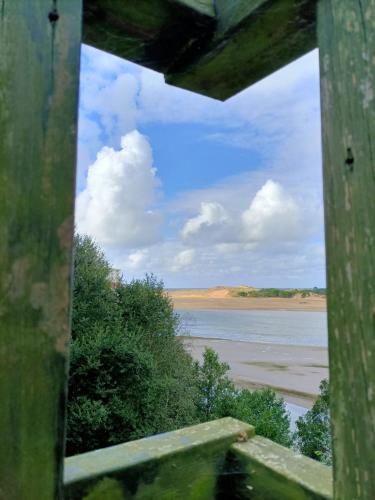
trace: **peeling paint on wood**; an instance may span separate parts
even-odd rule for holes
[[[0,499],[29,499],[48,500],[59,497],[62,469],[68,340],[73,208],[81,19],[80,1],[61,0],[1,1],[0,43],[0,350],[0,430],[1,436],[0,459]]]
[[[319,0],[318,33],[320,52],[324,166],[324,183],[328,294],[328,316],[330,361],[331,407],[333,423],[334,472],[335,499],[340,500],[375,499],[375,396],[375,168],[375,0]]]

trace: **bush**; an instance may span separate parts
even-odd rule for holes
[[[292,443],[292,437],[290,433],[290,419],[285,407],[285,403],[283,399],[277,396],[275,392],[270,389],[262,389],[251,392],[246,389],[242,389],[238,394],[234,408],[231,416],[248,423],[254,426],[257,434],[268,438],[284,446],[290,446]]]
[[[202,421],[229,416],[239,419],[254,426],[257,434],[268,438],[285,446],[290,446],[292,441],[289,429],[290,421],[283,399],[279,397],[271,389],[264,389],[251,392],[245,389],[236,390],[233,384],[226,375],[229,369],[229,365],[220,361],[217,353],[209,348],[205,348],[202,365],[197,364],[200,397],[199,402],[199,416]]]
[[[199,396],[198,403],[198,417],[200,421],[205,421],[223,417],[230,416],[233,411],[237,394],[233,384],[226,375],[229,369],[229,365],[220,361],[218,354],[212,348],[205,348],[202,365],[196,364],[196,371],[197,375]]]
[[[109,280],[110,267],[97,247],[89,238],[77,237],[75,243],[75,274],[73,298],[73,330],[69,382],[67,444],[67,451],[69,455],[130,440],[192,424],[197,421],[196,403],[197,396],[196,370],[192,360],[174,334],[178,326],[178,318],[174,313],[170,299],[163,293],[163,284],[151,276],[128,284],[121,282],[113,289]]]
[[[71,355],[69,387],[67,455],[107,446],[132,439],[143,433],[152,433],[154,429],[152,416],[149,412],[151,404],[150,386],[153,382],[155,369],[151,356],[124,341],[119,331],[96,329],[90,334],[74,340],[71,347]]]
[[[290,443],[288,417],[282,400],[271,390],[254,391],[237,390],[227,376],[229,365],[220,361],[217,353],[211,349],[205,349],[202,364],[194,363],[175,333],[179,331],[179,317],[174,313],[172,302],[164,292],[163,283],[152,276],[126,283],[121,279],[113,286],[110,280],[112,270],[101,251],[90,238],[77,236],[75,242],[73,305],[67,424],[67,454],[71,455],[182,427],[191,424],[231,415],[254,425],[257,433],[285,445]]]
[[[295,436],[296,444],[301,452],[305,455],[329,465],[333,464],[332,463],[331,430],[330,425],[329,398],[329,385],[326,379],[320,383],[320,394],[317,400],[313,406],[304,416],[299,418],[296,423],[297,429]]]
[[[119,310],[117,306],[117,299],[112,287],[109,279],[111,268],[105,258],[103,253],[99,248],[89,237],[76,235],[74,241],[74,273],[73,294],[72,317],[72,338],[81,337],[86,334],[90,334],[96,328],[117,328],[119,317]]]

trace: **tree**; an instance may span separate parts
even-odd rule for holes
[[[112,269],[106,260],[103,253],[91,238],[85,236],[75,235],[74,242],[74,270],[73,293],[72,320],[72,339],[90,333],[97,327],[108,328],[116,327],[119,319],[119,310],[117,306],[117,298],[111,286],[109,277]]]
[[[297,429],[295,434],[296,444],[302,453],[312,458],[322,462],[328,465],[332,464],[331,430],[330,425],[329,396],[329,383],[325,378],[320,385],[320,394],[313,406],[306,414],[298,419],[296,423]]]
[[[153,274],[145,276],[144,280],[134,280],[127,284],[122,283],[117,287],[116,292],[119,298],[119,302],[123,327],[130,331],[133,329],[142,328],[145,334],[150,333],[150,340],[156,342],[160,338],[173,337],[179,326],[179,319],[178,315],[174,313],[172,300],[164,293],[164,286],[163,281],[159,280]]]
[[[292,443],[292,437],[290,433],[290,419],[285,407],[285,403],[283,399],[277,396],[275,392],[270,389],[262,389],[251,392],[246,389],[242,389],[238,394],[234,408],[231,416],[248,423],[254,425],[257,434],[268,438],[284,446],[290,446]]]
[[[196,364],[200,398],[198,407],[200,420],[204,421],[227,416],[231,416],[254,426],[257,434],[268,438],[285,446],[290,446],[292,441],[289,430],[290,422],[283,399],[279,397],[271,389],[264,389],[251,392],[246,389],[236,390],[233,384],[226,375],[229,369],[229,365],[220,361],[218,354],[210,348],[205,348],[202,365]]]
[[[126,342],[118,330],[106,330],[100,328],[74,340],[71,347],[69,387],[68,418],[67,453],[69,455],[107,446],[131,439],[154,431],[151,403],[150,398],[150,386],[154,381],[155,372],[151,355]]]
[[[162,283],[152,276],[128,284],[121,282],[113,289],[109,279],[111,269],[98,247],[87,237],[76,237],[75,258],[75,275],[73,301],[73,318],[74,332],[71,345],[68,406],[67,453],[70,455],[182,427],[197,422],[196,403],[197,394],[196,373],[193,361],[174,334],[179,323],[170,300],[165,294]]]
[[[212,348],[205,348],[202,365],[196,364],[199,395],[198,406],[198,413],[200,421],[205,421],[230,415],[233,409],[235,403],[236,391],[233,384],[226,375],[229,369],[229,365],[220,361],[218,354]]]
[[[101,251],[90,238],[77,236],[75,240],[73,311],[73,330],[69,382],[67,444],[68,455],[87,451],[225,416],[232,416],[253,424],[257,433],[288,445],[288,419],[283,402],[271,391],[257,391],[237,390],[227,376],[229,365],[221,362],[217,353],[211,349],[205,349],[202,364],[194,363],[175,333],[179,331],[179,317],[174,312],[172,302],[165,293],[163,283],[152,275],[126,284],[121,278],[114,288],[110,280],[112,270]]]

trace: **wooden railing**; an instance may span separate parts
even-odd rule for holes
[[[64,487],[64,499],[69,500],[77,499],[96,500],[154,499],[160,500],[255,499],[280,500],[332,499],[331,468],[305,457],[255,434],[252,426],[231,418],[225,418],[214,421],[71,457],[65,460]]]

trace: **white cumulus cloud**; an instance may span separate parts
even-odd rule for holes
[[[194,259],[195,255],[195,250],[193,249],[187,249],[181,251],[174,257],[172,266],[171,267],[171,271],[173,272],[177,272],[181,270],[182,269],[189,267],[192,263]]]
[[[98,154],[95,162],[89,167],[86,187],[79,195],[77,199],[76,215],[76,223],[79,232],[91,235],[101,244],[105,246],[113,246],[134,247],[152,244],[160,239],[161,213],[151,209],[157,198],[157,191],[160,183],[156,175],[156,170],[153,166],[153,157],[150,145],[145,137],[136,130],[122,137],[121,142],[121,149],[118,151],[104,146]]]
[[[231,219],[225,208],[220,203],[214,202],[202,202],[200,206],[200,213],[195,217],[189,219],[184,225],[181,232],[181,235],[184,240],[193,242],[197,244],[204,244],[225,241],[229,236],[233,229],[233,225],[231,223]]]
[[[140,250],[135,251],[137,252],[131,253],[128,257],[127,262],[125,267],[127,267],[131,269],[137,269],[141,268],[142,265],[144,265],[146,260],[148,256],[148,252],[147,249],[142,249]]]
[[[294,241],[300,238],[303,232],[303,227],[301,213],[301,209],[294,200],[284,189],[280,184],[269,179],[256,194],[251,203],[248,209],[243,212],[242,217],[243,227],[246,240],[258,242],[263,241]]]

